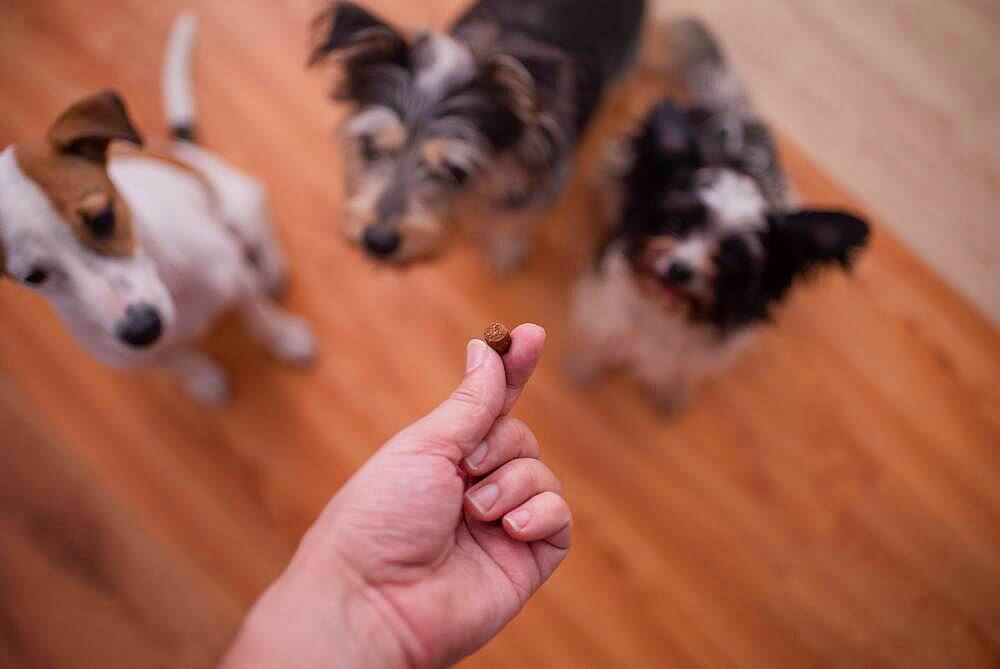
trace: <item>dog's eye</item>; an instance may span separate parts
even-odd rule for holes
[[[451,163],[445,162],[442,166],[450,179],[459,186],[462,186],[466,184],[470,176],[469,171],[465,168]]]
[[[45,283],[49,277],[49,273],[41,268],[33,268],[30,273],[24,277],[24,282],[34,286],[39,286]]]
[[[686,228],[684,220],[678,216],[668,216],[664,223],[664,227],[667,232],[671,234],[678,235],[682,234]]]
[[[361,138],[360,145],[361,154],[365,161],[371,163],[378,161],[384,154],[377,145],[373,137],[366,135]]]
[[[116,222],[114,211],[111,207],[107,208],[94,215],[83,214],[82,217],[85,225],[98,240],[107,240],[113,237],[115,232]]]

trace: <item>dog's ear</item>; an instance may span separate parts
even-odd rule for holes
[[[528,125],[537,121],[538,112],[544,98],[554,98],[561,95],[572,95],[573,91],[565,90],[572,82],[568,69],[571,63],[561,54],[540,50],[524,50],[509,54],[501,52],[491,55],[486,66],[486,72],[489,79],[506,91],[518,117]]]
[[[108,147],[113,140],[122,140],[141,146],[144,140],[136,129],[120,96],[115,91],[105,91],[80,101],[64,112],[55,122],[48,131],[47,138],[51,145],[59,152],[79,155],[102,163],[106,160]]]
[[[769,216],[766,228],[758,234],[766,251],[766,260],[760,282],[759,296],[763,314],[767,312],[767,306],[781,301],[796,282],[809,277],[817,270],[832,264],[838,264],[849,270],[857,255],[868,243],[870,232],[869,225],[859,217],[841,211],[812,211],[806,210],[780,215]]]
[[[769,253],[774,261],[776,255],[796,274],[802,274],[817,266],[836,263],[847,269],[851,267],[856,256],[868,244],[870,228],[867,222],[852,214],[839,211],[826,211],[804,210],[769,219]]]
[[[506,99],[515,115],[523,124],[533,124],[537,117],[539,105],[538,92],[534,76],[522,60],[506,54],[494,54],[486,65],[486,72],[487,80],[496,86]]]
[[[573,82],[567,60],[559,54],[541,51],[519,52],[512,53],[495,52],[487,56],[473,88],[478,92],[476,99],[483,104],[471,104],[467,112],[480,130],[498,150],[518,143],[520,156],[529,163],[541,165],[549,161],[558,143],[562,141],[561,132],[572,133],[576,128],[559,128],[550,123],[544,123],[541,111],[547,104],[547,100],[569,100],[574,93],[570,88]]]
[[[314,21],[315,44],[309,62],[310,66],[318,65],[337,53],[345,53],[347,66],[358,66],[397,61],[408,49],[407,40],[400,31],[354,2],[336,2]]]

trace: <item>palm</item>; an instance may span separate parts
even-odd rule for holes
[[[470,519],[463,510],[463,496],[467,487],[467,475],[446,458],[394,451],[392,442],[349,485],[333,503],[334,521],[339,529],[338,546],[342,557],[388,600],[409,624],[414,635],[424,644],[436,643],[463,653],[475,647],[480,639],[491,637],[514,616],[548,574],[543,574],[534,552],[545,548],[512,540],[499,526]],[[477,629],[441,625],[441,620],[483,621]],[[448,639],[441,639],[441,631],[450,631]]]

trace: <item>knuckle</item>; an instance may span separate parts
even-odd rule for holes
[[[539,448],[537,440],[532,430],[521,420],[510,417],[502,417],[494,433],[497,443],[501,445],[504,451],[510,458],[531,459],[539,459]]]
[[[567,501],[562,496],[555,493],[552,493],[555,498],[554,502],[554,508],[557,513],[565,518],[566,525],[571,526],[573,525],[573,516],[572,511]]]
[[[520,459],[519,464],[520,475],[531,488],[538,491],[561,493],[561,483],[551,470],[539,460],[531,459]]]
[[[542,488],[557,495],[561,495],[562,491],[562,484],[560,480],[549,467],[537,460],[538,464],[538,474]]]
[[[513,443],[517,444],[521,452],[530,455],[533,451],[533,445],[535,438],[529,427],[522,421],[515,418],[510,418],[508,426],[509,435]]]
[[[450,399],[456,404],[461,407],[463,411],[467,413],[476,420],[484,419],[491,413],[489,404],[477,393],[471,389],[464,387],[460,387],[453,392]]]

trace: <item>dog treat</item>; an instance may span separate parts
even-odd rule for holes
[[[495,323],[486,328],[484,335],[485,342],[501,356],[505,355],[510,350],[512,343],[510,332],[507,327],[499,323]]]

